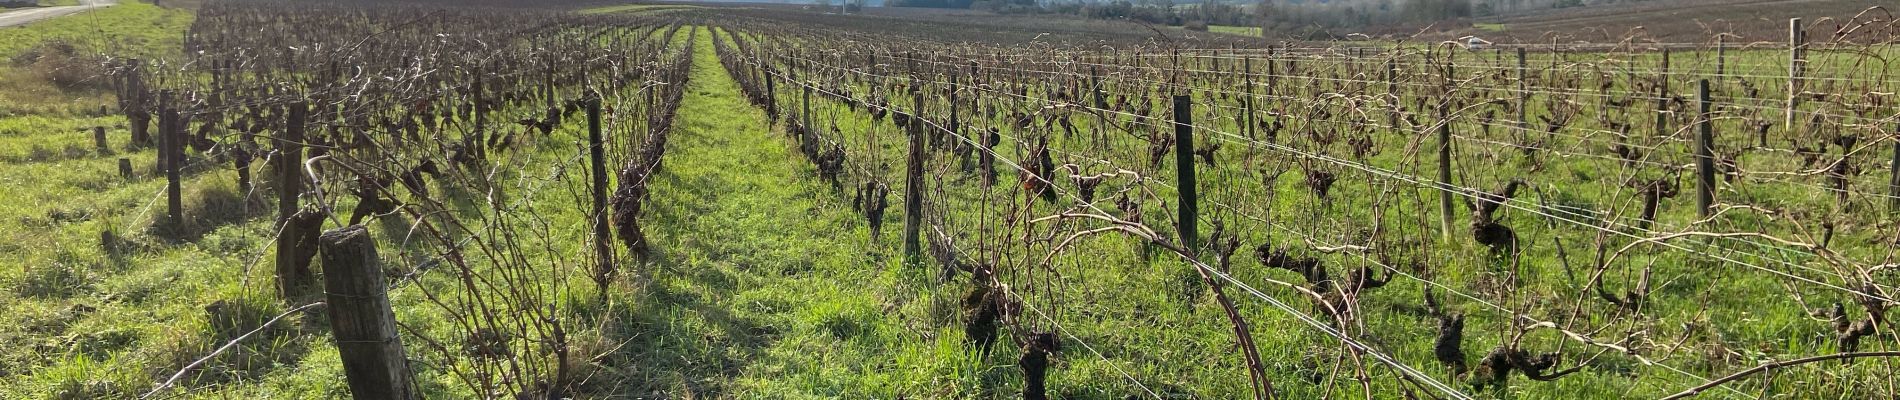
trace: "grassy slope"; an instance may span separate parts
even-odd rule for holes
[[[67,115],[95,111],[99,106],[108,105],[115,101],[111,94],[102,90],[62,90],[13,60],[17,55],[42,43],[58,40],[74,44],[84,52],[109,54],[120,57],[160,57],[182,49],[183,33],[192,21],[192,12],[155,7],[148,3],[125,1],[116,6],[34,23],[26,26],[0,29],[0,117],[19,115]]]

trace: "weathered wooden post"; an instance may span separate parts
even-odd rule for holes
[[[1437,183],[1440,194],[1440,206],[1441,238],[1448,241],[1451,239],[1454,225],[1453,220],[1455,210],[1454,189],[1451,168],[1451,130],[1452,118],[1449,104],[1441,104],[1438,108],[1440,123],[1437,130]],[[1454,52],[1444,66],[1445,93],[1449,94],[1451,89],[1454,65],[1449,60],[1456,57]]]
[[[1668,104],[1670,97],[1670,81],[1669,77],[1670,57],[1670,50],[1664,49],[1661,54],[1662,55],[1660,69],[1657,78],[1658,87],[1656,96],[1654,121],[1655,137],[1659,138],[1671,136],[1668,127]]]
[[[1713,208],[1715,185],[1715,166],[1711,108],[1712,102],[1709,83],[1706,78],[1698,82],[1699,114],[1698,133],[1696,137],[1694,153],[1697,170],[1697,205],[1700,218],[1708,218]]]
[[[387,292],[384,275],[373,240],[366,228],[360,224],[323,232],[319,239],[321,257],[325,270],[324,285],[331,328],[352,396],[356,399],[397,400],[418,399],[412,389],[411,376]]]
[[[1800,129],[1796,123],[1796,109],[1799,104],[1799,95],[1802,88],[1802,76],[1805,70],[1805,57],[1806,35],[1802,23],[1802,18],[1791,18],[1789,22],[1789,41],[1790,51],[1789,56],[1787,100],[1784,112],[1784,122],[1785,130],[1792,138]]]
[[[178,110],[172,104],[171,94],[161,95],[161,111],[159,126],[162,145],[159,150],[159,157],[163,162],[167,183],[168,228],[175,233],[182,233],[183,224],[182,203],[182,184],[183,144],[185,136]]]
[[[142,75],[142,59],[130,59],[128,68],[124,72],[126,76],[126,84],[122,94],[121,107],[127,116],[132,144],[136,146],[145,146],[153,144],[149,129],[151,115],[147,103],[147,95]]]
[[[291,104],[288,109],[284,135],[274,141],[277,151],[276,177],[279,197],[278,233],[275,264],[280,298],[290,300],[300,295],[311,276],[308,267],[311,234],[320,231],[321,215],[314,212],[300,213],[298,198],[302,191],[303,180],[301,174],[302,145],[308,108],[307,104],[301,101]]]
[[[761,69],[765,84],[766,91],[765,96],[765,107],[769,119],[769,123],[776,123],[779,117],[778,108],[776,101],[776,83],[775,75],[770,67]]]
[[[1198,199],[1194,160],[1194,144],[1192,120],[1192,101],[1190,95],[1174,95],[1173,101],[1175,129],[1178,200],[1178,227],[1184,249],[1198,253]]]
[[[1531,126],[1528,119],[1528,104],[1530,96],[1528,89],[1528,72],[1526,54],[1526,48],[1518,47],[1515,51],[1518,86],[1516,100],[1516,113],[1517,127],[1520,135],[1528,140],[1530,138]],[[1527,149],[1525,154],[1536,154],[1532,151]],[[1525,143],[1526,147],[1530,147],[1529,143]]]
[[[1243,70],[1242,74],[1244,82],[1242,100],[1243,115],[1242,124],[1244,125],[1242,131],[1249,140],[1255,140],[1257,137],[1255,116],[1254,81],[1252,75],[1252,57],[1243,58]]]
[[[609,276],[615,268],[610,238],[607,196],[607,169],[605,165],[604,144],[601,121],[602,108],[600,95],[591,92],[586,99],[591,175],[592,224],[593,242],[597,260],[596,277],[603,278]]]
[[[802,119],[801,123],[806,130],[814,129],[812,122],[811,97],[815,83],[807,82],[802,85],[803,92],[801,97]],[[798,138],[801,140],[804,138]]]
[[[1727,34],[1717,34],[1717,56],[1715,74],[1718,79],[1725,79],[1726,65],[1726,44]]]
[[[1900,123],[1896,123],[1895,132],[1896,137],[1893,146],[1893,159],[1890,168],[1890,175],[1889,200],[1890,210],[1894,212],[1900,212]]]
[[[908,260],[916,261],[921,253],[919,237],[921,229],[923,206],[924,153],[925,135],[921,112],[924,108],[922,92],[913,87],[913,104],[906,128],[909,136],[908,148],[907,175],[905,190],[905,203],[903,247]]]
[[[99,155],[106,155],[110,153],[109,145],[106,134],[106,130],[104,126],[95,126],[92,130],[96,150]]]

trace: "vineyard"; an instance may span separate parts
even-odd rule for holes
[[[0,32],[0,97],[0,216],[17,227],[0,235],[0,326],[0,398],[1291,398],[1894,398],[1900,338],[1884,316],[1900,294],[1900,79],[1889,73],[1900,22],[1883,6],[1787,21],[1786,40],[1742,42],[1760,32],[1650,33],[1617,28],[1618,36],[1514,43],[1386,37],[1327,42],[1284,41],[1092,21],[943,13],[840,15],[783,6],[647,4],[527,5],[501,0],[458,5],[216,0],[179,10],[134,3]]]

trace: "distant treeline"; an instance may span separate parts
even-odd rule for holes
[[[1264,0],[1256,2],[1211,0],[1199,1],[1151,0],[1076,1],[996,0],[890,0],[887,5],[897,7],[959,8],[983,9],[1006,13],[1051,13],[1076,15],[1094,19],[1131,20],[1155,24],[1195,27],[1214,25],[1264,27],[1271,31],[1288,31],[1318,28],[1348,28],[1425,23],[1526,11],[1648,1],[1644,0]]]

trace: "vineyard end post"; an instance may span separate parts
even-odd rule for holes
[[[344,369],[353,399],[416,399],[407,362],[389,299],[383,271],[372,239],[367,229],[360,224],[324,232],[319,238],[320,252],[325,271],[325,288],[328,314],[333,335]]]

